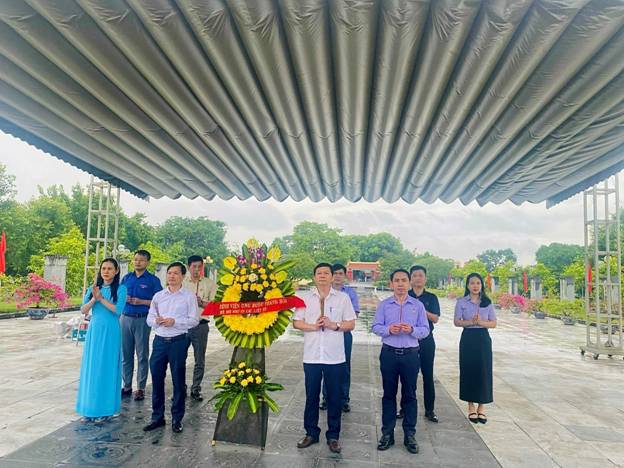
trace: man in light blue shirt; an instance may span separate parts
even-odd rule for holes
[[[396,396],[400,377],[402,394],[401,400],[404,412],[403,424],[404,444],[410,453],[418,453],[419,448],[415,438],[417,410],[416,393],[416,385],[419,368],[419,340],[425,338],[429,333],[429,326],[424,306],[419,300],[408,295],[410,284],[409,271],[399,268],[390,275],[390,285],[395,294],[379,303],[372,326],[372,331],[382,338],[382,348],[380,356],[380,367],[383,385],[382,412],[382,436],[378,445],[378,450],[386,450],[394,444],[394,430],[396,423],[397,409]]]
[[[182,421],[185,411],[186,383],[185,385],[187,350],[188,350],[187,335],[188,330],[198,325],[199,321],[197,314],[197,297],[191,292],[181,287],[186,271],[185,265],[180,262],[174,262],[167,267],[167,288],[155,294],[152,300],[147,319],[147,324],[154,329],[155,333],[150,360],[150,369],[152,376],[152,420],[150,424],[144,427],[144,431],[150,431],[165,425],[164,413],[165,409],[165,381],[167,365],[169,365],[173,383],[173,401],[171,410],[172,418],[172,430],[178,433],[183,431]]]

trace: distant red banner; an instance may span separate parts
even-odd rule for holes
[[[207,305],[202,313],[203,316],[217,316],[228,315],[255,314],[266,313],[295,308],[301,307],[305,307],[304,301],[296,296],[289,296],[289,297],[270,299],[270,300],[254,302],[211,302]]]

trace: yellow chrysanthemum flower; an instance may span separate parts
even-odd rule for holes
[[[242,382],[240,383],[242,387],[247,387],[249,383],[248,384],[247,380],[242,380],[244,381],[240,381]]]
[[[267,291],[264,296],[266,300],[270,299],[279,298],[283,297],[281,290],[276,288],[274,288]]]
[[[240,371],[236,374],[240,377],[241,377],[245,375],[244,371]]]
[[[261,274],[260,277],[262,280],[267,280],[267,278],[268,278],[266,274]]]
[[[248,374],[251,374],[252,373],[252,369],[251,368],[247,368],[245,372]]]
[[[256,267],[258,267],[256,263],[252,263],[250,266],[251,269],[254,270],[258,268]]]
[[[235,331],[244,333],[249,335],[262,333],[276,321],[278,317],[278,312],[270,312],[267,313],[251,315],[246,317],[241,315],[230,315],[224,316],[223,321],[225,325]]]
[[[226,379],[225,378],[221,378],[219,381],[220,385],[224,385],[226,383]]]
[[[236,378],[235,377],[231,377],[229,380],[230,383],[233,384],[236,382]]]
[[[221,284],[228,286],[233,284],[234,280],[234,275],[230,273],[227,273],[222,276],[220,280]]]
[[[255,375],[259,375],[260,373],[261,372],[257,369],[254,369],[253,372]]]
[[[244,267],[242,268],[241,269],[239,273],[241,274],[239,275],[245,275],[247,273],[247,269]]]
[[[241,293],[240,288],[235,287],[233,286],[229,286],[225,291],[222,300],[224,302],[239,302],[241,297]]]
[[[265,274],[266,272],[265,268],[259,268],[258,271],[261,274]]]
[[[277,286],[277,284],[274,280],[272,283],[271,281],[271,286],[272,288],[276,288]]]
[[[262,378],[258,376],[258,377],[255,378],[255,383],[257,384],[261,384],[262,382]]]
[[[246,284],[243,284],[242,288],[244,291],[248,291],[249,289],[249,285],[250,287],[249,283],[244,283]]]
[[[237,263],[236,258],[232,256],[228,256],[230,257],[226,257],[223,261],[223,263],[226,268],[231,270],[236,267]]]
[[[265,288],[269,287],[269,282],[267,281],[263,281],[262,286]]]
[[[281,251],[279,247],[277,246],[272,246],[267,253],[267,259],[273,262],[274,262],[280,259],[281,255]]]
[[[245,362],[240,362],[238,366],[239,369],[242,369],[246,367],[246,366]]]
[[[269,270],[273,270],[274,269],[274,265],[271,263],[270,262],[267,266]]]
[[[286,280],[287,276],[287,272],[285,271],[280,271],[276,273],[275,274],[275,279],[278,284],[279,284]]]

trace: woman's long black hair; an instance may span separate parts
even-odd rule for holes
[[[101,275],[101,268],[104,263],[109,262],[113,264],[117,272],[112,281],[110,285],[111,289],[111,298],[113,303],[116,303],[118,298],[117,294],[120,282],[120,274],[118,262],[113,258],[105,258],[100,265],[100,269],[98,272],[97,278],[96,285],[101,288],[104,283],[104,281]],[[93,294],[91,291],[87,300],[91,300]]]
[[[470,296],[469,283],[472,278],[477,278],[481,281],[480,302],[480,307],[486,307],[491,304],[491,300],[487,295],[485,291],[485,285],[482,276],[478,273],[475,272],[468,275],[466,279],[465,286],[465,290],[464,297]]]

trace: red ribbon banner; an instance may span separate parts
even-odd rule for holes
[[[210,302],[204,309],[201,316],[215,316],[230,315],[253,314],[267,313],[301,307],[305,307],[304,301],[295,295],[287,297],[271,299],[263,301],[249,302]]]

